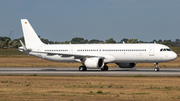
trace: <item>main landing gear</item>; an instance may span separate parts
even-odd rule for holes
[[[101,68],[101,71],[108,71],[108,67],[109,66],[105,65]]]
[[[154,70],[155,72],[159,71],[158,64],[159,63],[154,63],[155,67]]]
[[[87,67],[85,66],[80,66],[79,69],[79,71],[86,71],[87,69]]]
[[[79,71],[86,71],[87,69],[87,67],[85,66],[80,66],[79,69]],[[101,68],[101,71],[108,71],[108,66],[107,65],[103,65],[105,66]]]

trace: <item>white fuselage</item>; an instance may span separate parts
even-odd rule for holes
[[[159,71],[159,69],[157,66],[159,62],[164,62],[171,61],[177,58],[177,54],[174,52],[168,47],[164,45],[153,43],[155,44],[124,44],[126,43],[120,44],[51,44],[44,44],[39,38],[36,33],[27,19],[21,19],[22,28],[25,41],[25,46],[21,40],[20,42],[22,46],[23,47],[19,47],[19,50],[28,54],[41,58],[53,61],[62,62],[80,62],[83,64],[79,68],[80,71],[86,71],[88,67],[89,68],[97,68],[102,70],[103,71],[107,71],[109,67],[105,64],[112,63],[116,63],[119,67],[124,68],[132,68],[136,66],[136,63],[155,63],[155,71]]]
[[[57,55],[53,54],[54,55],[44,53],[42,52],[55,53],[75,54],[86,55],[91,55],[99,57],[105,57],[104,60],[105,63],[155,63],[171,61],[177,58],[177,54],[174,52],[170,50],[168,51],[161,51],[161,49],[170,49],[170,48],[164,45],[158,44],[52,44],[54,45],[49,44],[47,45],[35,46],[30,46],[32,49],[32,52],[27,52],[31,55],[39,57],[45,59],[53,61],[62,62],[81,62],[80,59],[79,59],[74,56]],[[38,51],[43,53],[39,53],[33,52],[33,51]]]

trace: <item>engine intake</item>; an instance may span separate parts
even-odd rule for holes
[[[92,57],[94,58],[88,58],[84,61],[84,65],[88,68],[102,68],[104,65],[104,59],[96,57]]]
[[[115,63],[121,68],[134,68],[136,65],[136,63]]]

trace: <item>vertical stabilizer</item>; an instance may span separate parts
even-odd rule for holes
[[[22,28],[25,41],[26,46],[37,45],[42,45],[45,43],[42,43],[42,42],[39,38],[34,30],[30,24],[27,19],[21,19]]]

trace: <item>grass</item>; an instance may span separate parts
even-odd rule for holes
[[[91,91],[87,94],[94,94],[93,91]]]
[[[0,101],[3,100],[39,100],[37,99],[46,100],[53,100],[58,99],[64,101],[72,101],[70,100],[77,101],[83,101],[88,99],[93,101],[96,100],[103,100],[107,101],[112,100],[118,101],[116,100],[124,100],[128,101],[129,100],[142,101],[146,100],[148,101],[157,100],[166,101],[173,100],[178,101],[180,98],[180,77],[175,76],[171,77],[117,77],[95,76],[40,76],[36,75],[38,76],[0,76],[0,88],[1,86],[0,95]],[[103,86],[103,88],[100,87]],[[91,86],[90,88],[88,87]]]
[[[54,62],[46,60],[31,56],[0,56],[0,67],[77,67],[81,66],[81,63],[70,63]],[[180,67],[180,56],[177,56],[179,57],[175,60],[170,62],[163,63],[159,63],[158,67]],[[152,63],[137,63],[136,67],[154,67],[154,64]],[[109,67],[119,67],[116,64],[112,63],[108,64]],[[33,75],[36,76],[36,74]]]
[[[132,93],[130,94],[137,95],[148,94],[150,93]]]
[[[97,91],[98,94],[103,94],[103,92],[101,91]]]
[[[59,93],[59,91],[49,91],[52,93]]]

